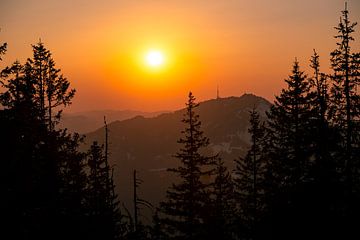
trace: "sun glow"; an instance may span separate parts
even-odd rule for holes
[[[145,59],[147,64],[152,67],[157,67],[163,65],[164,61],[164,57],[163,53],[157,50],[151,50],[146,54],[146,58]]]

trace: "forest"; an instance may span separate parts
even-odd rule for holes
[[[320,67],[320,57],[315,49],[308,63],[312,71],[305,74],[296,58],[281,91],[266,114],[266,121],[262,120],[256,107],[249,114],[251,145],[246,155],[234,159],[235,169],[226,168],[222,155],[205,151],[211,142],[202,129],[201,117],[197,112],[198,103],[192,91],[187,97],[186,110],[182,120],[183,128],[178,144],[179,150],[172,154],[179,167],[166,169],[179,179],[167,189],[165,198],[157,206],[140,197],[137,191],[141,182],[134,169],[134,187],[133,206],[128,210],[119,199],[114,178],[114,168],[109,162],[109,152],[107,121],[104,116],[104,142],[93,142],[86,151],[79,150],[86,136],[58,128],[64,108],[72,104],[76,91],[57,66],[50,50],[40,41],[32,46],[33,55],[24,63],[17,61],[1,70],[0,81],[0,135],[1,171],[0,175],[1,193],[0,204],[2,221],[1,230],[2,239],[150,239],[158,240],[173,239],[204,240],[209,239],[356,239],[360,238],[360,73],[360,52],[354,52],[352,47],[357,43],[353,37],[357,23],[349,21],[349,11],[345,8],[341,13],[335,36],[336,44],[330,55],[330,69],[325,70]],[[139,211],[144,208],[150,208],[153,214],[150,225],[141,220]],[[0,49],[0,62],[7,50],[7,43],[2,43]]]

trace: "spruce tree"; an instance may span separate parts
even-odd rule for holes
[[[306,215],[311,199],[311,195],[306,193],[306,189],[311,179],[309,175],[312,162],[313,148],[312,129],[311,127],[314,116],[314,112],[311,107],[314,97],[314,93],[311,89],[309,81],[304,72],[300,70],[297,59],[294,63],[291,75],[285,80],[287,87],[281,91],[280,96],[276,96],[276,100],[267,115],[268,116],[266,132],[266,156],[268,163],[268,167],[266,175],[267,194],[266,199],[266,204],[269,205],[269,224],[271,224],[271,230],[275,238],[284,236],[292,231],[297,231],[302,228],[306,229],[307,222]],[[303,231],[304,234],[310,234],[306,231]]]
[[[340,198],[342,198],[341,183],[339,176],[335,153],[339,151],[338,142],[340,138],[337,129],[332,126],[329,120],[330,107],[329,80],[329,76],[320,71],[320,58],[314,49],[314,53],[310,61],[310,67],[314,71],[309,81],[311,87],[314,92],[313,103],[311,107],[314,114],[308,131],[312,133],[312,145],[310,149],[313,153],[309,177],[311,181],[304,193],[311,195],[311,204],[308,204],[307,211],[313,216],[308,221],[309,225],[313,225],[313,232],[314,236],[323,237],[334,237],[334,232],[327,229],[337,229],[341,224],[339,220],[337,207]],[[325,236],[325,232],[330,234]]]
[[[338,125],[343,130],[344,140],[343,144],[345,149],[345,152],[348,158],[351,156],[351,150],[352,146],[356,142],[352,142],[357,138],[352,134],[357,131],[355,121],[359,115],[359,95],[357,91],[357,87],[359,84],[360,53],[353,53],[351,50],[351,42],[355,40],[352,35],[355,31],[356,22],[351,23],[349,19],[349,13],[346,7],[342,12],[342,16],[340,19],[340,23],[335,28],[339,33],[334,37],[340,41],[336,43],[338,47],[331,54],[331,66],[334,72],[332,76],[332,86],[331,91],[333,103],[332,106],[332,115],[334,123]],[[351,168],[351,159],[345,164],[350,164],[350,166],[345,168]]]
[[[360,124],[359,120],[360,116],[360,97],[359,93],[360,75],[360,53],[352,51],[351,46],[354,39],[353,35],[355,31],[356,22],[351,22],[349,18],[349,12],[345,4],[345,8],[342,12],[342,16],[336,29],[338,33],[335,37],[338,41],[336,44],[337,48],[331,54],[331,67],[333,71],[331,78],[332,85],[331,88],[331,122],[334,127],[338,129],[340,133],[339,144],[340,149],[337,153],[337,166],[340,172],[344,186],[344,204],[342,209],[343,215],[347,218],[344,222],[344,226],[353,226],[353,230],[356,229],[356,224],[351,220],[360,213],[360,209],[358,205],[360,198]]]
[[[57,140],[61,143],[58,155],[60,160],[59,167],[60,182],[58,203],[59,209],[58,208],[59,227],[61,231],[60,235],[64,238],[81,238],[85,236],[88,229],[86,222],[86,215],[87,213],[85,203],[87,178],[85,170],[86,162],[85,164],[86,157],[85,153],[79,152],[78,148],[83,139],[79,134],[75,134],[71,135],[66,133],[66,131],[61,131]]]
[[[234,181],[236,188],[236,197],[239,210],[238,214],[239,218],[238,222],[242,231],[240,235],[247,238],[254,239],[258,233],[258,226],[263,216],[264,210],[264,187],[266,164],[263,151],[265,151],[264,146],[265,126],[260,120],[259,114],[254,108],[250,113],[250,126],[248,130],[251,137],[251,146],[246,155],[245,158],[241,158],[235,160],[236,164]]]
[[[215,178],[211,190],[212,196],[211,201],[211,209],[209,212],[209,216],[207,221],[209,221],[208,234],[208,238],[219,239],[234,239],[235,233],[235,227],[234,223],[235,219],[235,196],[233,180],[230,173],[221,157],[217,156],[214,165],[214,176]]]
[[[124,235],[125,227],[123,221],[123,217],[120,210],[119,203],[115,189],[115,185],[113,181],[113,173],[108,164],[106,154],[105,156],[103,146],[99,146],[97,142],[93,142],[88,152],[88,162],[89,172],[88,179],[87,198],[86,200],[88,211],[90,225],[89,232],[89,237],[92,239],[119,239]]]
[[[276,99],[268,114],[267,129],[270,139],[272,153],[277,155],[272,157],[273,172],[279,187],[290,187],[305,180],[309,164],[311,137],[309,132],[309,128],[313,114],[310,107],[311,106],[314,93],[311,91],[309,82],[304,72],[300,70],[298,61],[295,59],[291,75],[285,81],[287,84],[287,88],[282,90],[280,96],[276,96]]]
[[[11,66],[4,69],[1,73],[1,83],[3,91],[0,95],[0,103],[5,108],[1,112],[1,121],[5,124],[1,124],[1,143],[4,159],[9,163],[8,174],[3,181],[10,186],[8,196],[9,201],[5,204],[17,222],[23,222],[23,231],[18,233],[26,238],[47,239],[51,233],[60,231],[66,234],[73,231],[69,228],[73,229],[79,226],[79,231],[81,223],[70,226],[68,219],[80,219],[82,204],[84,177],[81,160],[82,156],[77,150],[80,138],[76,135],[72,136],[61,130],[54,130],[49,122],[44,120],[38,93],[39,78],[35,77],[34,67],[29,61],[23,66],[17,61]],[[22,204],[17,204],[16,198],[22,199]],[[60,233],[52,238],[61,238]],[[62,98],[59,91],[58,99]],[[45,70],[39,75],[45,75]]]
[[[109,131],[106,119],[104,115],[105,137],[105,147],[104,151],[105,169],[108,169],[106,176],[106,187],[107,197],[106,201],[110,212],[110,222],[111,220],[110,229],[110,235],[115,239],[121,239],[125,234],[127,229],[126,224],[123,220],[123,216],[120,209],[120,201],[118,200],[118,196],[116,192],[116,187],[114,181],[114,168],[109,166]]]
[[[70,89],[70,82],[60,73],[60,69],[57,69],[51,53],[48,49],[46,49],[43,43],[39,41],[36,45],[32,45],[33,49],[33,57],[28,59],[26,63],[31,71],[29,72],[30,78],[34,79],[35,94],[37,101],[36,100],[41,116],[41,120],[46,121],[49,128],[51,130],[60,118],[61,110],[57,109],[60,106],[66,106],[70,104],[75,93],[75,89]]]
[[[314,114],[312,120],[310,128],[312,129],[313,150],[315,159],[313,162],[313,177],[317,180],[330,183],[330,182],[335,180],[335,163],[331,153],[336,149],[336,138],[335,132],[330,125],[329,118],[329,107],[330,103],[329,98],[329,91],[328,76],[320,71],[320,65],[319,56],[315,50],[310,62],[310,66],[313,70],[313,74],[309,81],[311,87],[314,92],[313,101],[311,107]]]
[[[32,95],[34,91],[33,85],[31,79],[25,77],[25,66],[21,65],[19,61],[15,61],[10,67],[7,67],[1,71],[1,79],[2,77],[1,85],[5,91],[0,95],[0,99],[2,106],[10,109],[11,108],[19,107],[26,102],[29,107],[33,102]]]
[[[167,191],[166,196],[166,200],[160,204],[162,215],[164,215],[163,221],[164,227],[169,235],[175,239],[204,239],[206,234],[205,231],[205,214],[210,208],[208,204],[210,197],[209,189],[210,183],[206,182],[202,178],[208,176],[212,173],[212,165],[215,157],[206,155],[202,152],[209,144],[209,139],[205,137],[201,129],[201,123],[199,119],[199,115],[194,110],[198,106],[192,93],[190,91],[188,101],[186,104],[186,110],[182,122],[186,124],[185,130],[182,131],[183,137],[177,141],[183,146],[174,156],[180,161],[180,166],[169,171],[176,174],[181,180],[177,183],[172,185]]]
[[[35,91],[33,79],[28,76],[29,70],[27,65],[23,66],[17,61],[10,67],[5,68],[2,72],[2,86],[4,90],[0,95],[0,99],[1,105],[5,108],[3,111],[4,117],[9,121],[7,125],[3,125],[2,129],[8,128],[2,135],[2,141],[9,142],[11,147],[3,151],[4,157],[9,163],[9,172],[13,176],[6,180],[7,182],[15,177],[17,180],[12,193],[13,196],[23,196],[26,203],[24,206],[14,206],[13,210],[19,213],[18,217],[24,224],[23,230],[29,238],[36,236],[40,239],[50,232],[54,231],[56,218],[56,201],[58,196],[59,176],[57,166],[57,161],[58,145],[56,145],[56,134],[48,132],[44,123],[38,119],[39,113],[34,94]]]
[[[109,169],[105,168],[105,159],[103,153],[103,146],[99,146],[97,142],[93,142],[88,152],[88,165],[89,169],[88,182],[88,187],[87,191],[88,193],[87,202],[88,212],[89,210],[90,231],[89,235],[93,239],[111,239],[110,230],[108,226],[110,225],[109,219],[110,218],[107,199],[108,201],[107,177]]]

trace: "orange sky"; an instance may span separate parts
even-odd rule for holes
[[[75,1],[35,0],[0,0],[0,42],[8,42],[8,51],[0,65],[2,67],[18,59],[23,61],[32,54],[30,44],[36,43],[40,38],[52,52],[56,62],[77,92],[72,105],[67,111],[80,111],[100,109],[129,109],[151,111],[176,109],[184,106],[188,90],[192,90],[199,101],[216,97],[216,86],[220,85],[220,96],[238,96],[244,93],[253,93],[272,100],[284,85],[283,81],[290,71],[295,56],[306,71],[313,48],[318,50],[323,68],[327,68],[329,64],[329,52],[335,48],[335,40],[331,37],[336,33],[333,27],[337,25],[344,4],[342,0],[229,0],[225,1],[213,0],[144,1],[118,0],[114,1],[80,0]],[[144,64],[143,59],[148,49],[158,49],[163,51],[166,58],[165,65],[161,69],[154,71]],[[360,22],[360,0],[348,0],[351,20]],[[355,35],[356,41],[352,48],[360,50],[360,26]]]

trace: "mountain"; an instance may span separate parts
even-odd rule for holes
[[[185,125],[181,122],[185,109],[183,109],[170,113],[165,113],[155,117],[147,118],[140,116],[121,121],[114,121],[108,125],[109,132],[110,152],[110,163],[114,166],[115,172],[115,181],[118,189],[120,200],[125,202],[126,206],[131,208],[130,199],[132,195],[132,172],[135,168],[139,172],[139,177],[144,181],[139,190],[141,197],[155,204],[164,197],[167,186],[177,180],[165,169],[177,166],[179,162],[176,158],[172,157],[180,147],[177,142]],[[214,153],[220,152],[221,157],[223,157],[228,167],[232,169],[234,164],[233,160],[239,156],[244,156],[248,149],[250,137],[248,133],[249,123],[249,111],[255,107],[260,113],[263,119],[266,117],[265,112],[270,108],[271,104],[263,98],[250,94],[245,94],[240,97],[233,97],[214,99],[202,102],[196,110],[199,115],[202,122],[202,129],[206,136],[210,138],[211,145],[207,151]],[[104,127],[93,132],[86,134],[86,149],[95,140],[101,143],[104,143]]]
[[[126,110],[121,111],[111,110],[100,110],[98,111],[92,111],[73,113],[63,113],[62,117],[58,127],[62,129],[67,128],[71,132],[86,133],[102,127],[104,123],[104,116],[106,116],[107,122],[112,122],[112,121],[129,119],[135,117],[135,116],[154,117],[161,114],[167,111],[157,112],[146,112]]]

